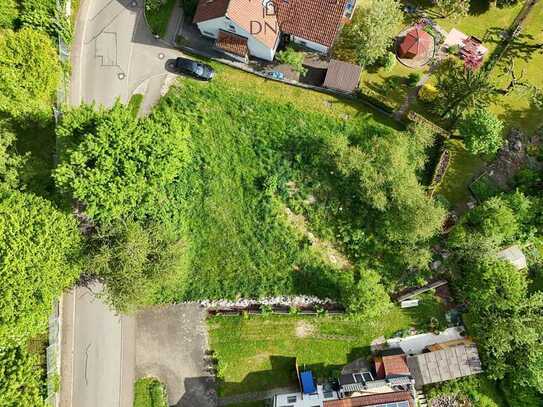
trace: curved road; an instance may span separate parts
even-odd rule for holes
[[[73,106],[91,102],[108,107],[112,105],[117,98],[126,103],[134,91],[145,93],[144,106],[148,109],[159,99],[161,90],[169,75],[165,70],[166,59],[177,57],[180,53],[169,47],[167,43],[154,38],[146,27],[143,15],[143,0],[83,0],[79,11],[74,42],[72,49],[72,72],[70,102]],[[135,317],[115,315],[95,294],[102,289],[96,284],[88,288],[77,287],[63,296],[61,311],[62,322],[61,333],[61,381],[60,407],[131,407],[133,402],[133,387],[135,371]],[[180,17],[174,12],[169,29],[175,31]]]

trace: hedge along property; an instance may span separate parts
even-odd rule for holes
[[[350,18],[356,0],[341,0],[334,2],[323,0],[304,0],[300,1],[270,0],[200,0],[193,21],[204,36],[215,39],[215,46],[233,57],[242,58],[253,56],[268,61],[272,61],[278,48],[287,40],[323,54],[328,53],[344,21]]]

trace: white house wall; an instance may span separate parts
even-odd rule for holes
[[[292,39],[295,43],[311,49],[323,54],[329,53],[328,52],[329,48],[321,44],[299,37],[295,37],[293,34]]]
[[[202,35],[217,39],[219,30],[231,32],[249,39],[247,43],[250,55],[268,61],[273,61],[273,60],[277,46],[277,42],[273,48],[269,48],[256,39],[249,33],[242,28],[235,22],[229,19],[225,16],[197,23],[198,28]],[[235,27],[235,32],[230,28],[230,24]]]

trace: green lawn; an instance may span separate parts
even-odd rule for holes
[[[145,15],[148,23],[153,34],[157,34],[159,37],[163,37],[165,35],[172,11],[178,0],[164,0],[161,6],[156,9],[150,10],[146,10]]]
[[[322,317],[285,316],[213,317],[208,320],[210,345],[219,361],[219,394],[223,396],[267,389],[294,384],[296,380],[294,365],[296,359],[299,367],[311,369],[318,379],[324,379],[336,376],[345,364],[359,357],[370,357],[370,342],[382,335],[389,337],[398,332],[413,327],[423,330],[429,326],[431,316],[444,321],[444,311],[441,304],[430,294],[422,297],[421,305],[418,309],[402,310],[395,306],[383,319],[374,322],[356,321],[343,317],[326,316]]]
[[[445,145],[451,152],[451,161],[446,174],[442,182],[436,191],[436,195],[442,195],[453,207],[462,206],[469,200],[471,196],[468,187],[476,173],[485,166],[485,162],[479,157],[471,154],[465,150],[461,141],[457,140],[448,140]]]
[[[508,28],[512,23],[520,11],[524,2],[520,1],[515,5],[507,7],[489,7],[489,0],[472,0],[472,7],[469,15],[456,20],[449,18],[445,19],[439,18],[435,21],[446,30],[449,31],[454,28],[463,32],[467,35],[472,35],[477,37],[484,41],[484,45],[489,49],[488,57],[496,47],[497,43],[493,38],[497,38],[496,31]]]
[[[148,377],[146,378],[141,378],[136,381],[134,387],[134,407],[168,407],[168,405],[165,388],[163,384],[155,378]]]
[[[515,69],[518,77],[522,77],[523,80],[543,89],[543,77],[541,69],[543,65],[543,50],[541,46],[543,42],[543,2],[538,2],[531,11],[525,22],[523,30],[492,74],[493,78],[501,88],[505,88],[511,80],[510,76],[504,74],[511,64],[511,59],[514,59]],[[528,96],[520,92],[514,92],[499,99],[491,109],[510,127],[519,127],[531,134],[543,125],[543,111],[532,105]]]
[[[370,70],[362,72],[361,79],[361,88],[363,92],[366,87],[380,94],[397,108],[401,106],[405,99],[410,88],[406,82],[409,74],[414,73],[418,73],[422,76],[428,71],[427,67],[416,69],[409,68],[398,62],[388,73],[385,69],[380,68],[375,71]]]

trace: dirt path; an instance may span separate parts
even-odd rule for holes
[[[350,269],[352,265],[343,253],[337,250],[331,242],[324,240],[322,240],[317,237],[309,230],[305,217],[301,215],[293,213],[288,207],[284,207],[284,212],[289,223],[292,226],[306,237],[311,243],[314,250],[329,263],[343,270]]]

